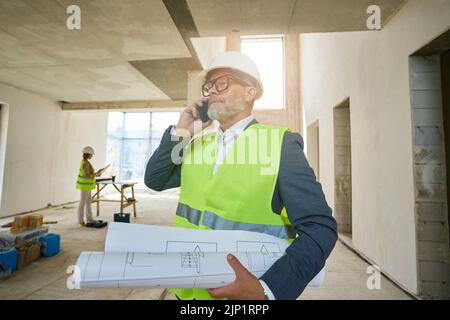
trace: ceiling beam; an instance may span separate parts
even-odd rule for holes
[[[165,6],[172,19],[185,43],[192,56],[193,61],[198,67],[197,69],[201,67],[201,65],[196,52],[189,38],[196,37],[200,37],[199,33],[196,26],[189,7],[186,0],[162,0]]]
[[[186,100],[150,100],[148,101],[141,101],[107,102],[83,102],[75,103],[61,102],[61,109],[66,111],[81,110],[105,110],[128,109],[155,109],[184,108],[186,105]]]

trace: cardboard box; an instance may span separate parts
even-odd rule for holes
[[[28,226],[29,216],[27,215],[23,215],[25,216],[18,216],[14,217],[13,227],[19,228],[26,227]]]
[[[33,215],[29,215],[29,218],[27,226],[30,228],[37,228],[42,226],[43,224],[43,215],[41,214],[31,214]]]
[[[15,217],[11,227],[10,232],[13,234],[17,234],[33,229],[35,229],[43,226],[43,215],[41,214],[30,214],[28,215]]]
[[[47,226],[42,226],[37,228],[24,231],[17,235],[17,238],[21,241],[31,240],[38,237],[48,233],[49,227]]]
[[[14,217],[13,226],[12,224],[11,233],[12,233],[16,234],[21,232],[22,231],[27,229],[28,228],[29,220],[29,216],[27,215],[23,216],[18,216]]]
[[[20,270],[34,261],[40,258],[41,244],[37,241],[26,241],[19,249],[18,247],[17,262],[17,270]]]
[[[16,227],[11,227],[10,232],[12,234],[17,234],[21,232],[21,230]]]

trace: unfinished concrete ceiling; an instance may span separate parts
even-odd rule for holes
[[[41,94],[56,100],[73,101],[165,100],[170,98],[149,80],[127,62],[134,60],[167,59],[192,57],[162,1],[136,1],[86,0],[82,1],[62,0],[0,0],[0,38],[2,50],[0,52],[0,81]],[[68,30],[66,26],[66,7],[75,3],[81,7],[81,30]]]
[[[375,3],[381,7],[384,23],[401,6],[404,0],[225,0],[217,1],[199,0],[0,0],[0,82],[5,83],[37,93],[55,100],[74,102],[147,100],[186,99],[187,70],[200,69],[208,62],[198,59],[209,55],[196,52],[189,39],[210,36],[223,36],[234,30],[240,30],[243,35],[279,34],[297,32],[320,32],[366,30],[367,6]],[[75,4],[81,8],[81,30],[70,30],[66,27],[67,7]]]
[[[219,1],[201,0],[187,0],[199,32],[200,36],[218,36],[226,34],[232,30],[239,30],[242,35],[273,34],[298,33],[325,32],[360,31],[367,31],[366,21],[368,17],[367,8],[371,5],[378,5],[381,10],[382,24],[386,23],[392,15],[404,4],[407,0],[281,0],[277,1],[269,0],[223,0]]]

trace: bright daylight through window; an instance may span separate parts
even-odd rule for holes
[[[241,52],[247,55],[254,60],[258,67],[262,79],[264,90],[264,95],[255,102],[255,109],[284,109],[284,57],[283,36],[272,36],[270,37],[241,37]]]
[[[156,112],[138,113],[110,112],[108,118],[107,163],[110,163],[115,172],[118,180],[127,180],[131,179],[142,183],[144,175],[146,164],[148,160],[158,146],[165,129],[170,125],[177,123],[179,116],[179,112]]]

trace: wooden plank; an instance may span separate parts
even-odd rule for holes
[[[132,200],[133,207],[133,211],[135,219],[137,217],[136,210],[136,202],[137,202],[135,198],[134,187],[134,185],[131,185],[132,196],[133,202]]]
[[[126,202],[123,204],[123,208],[125,208],[132,205],[135,207],[135,204],[139,201],[133,201],[131,202]],[[136,217],[135,210],[134,212],[134,217]]]

